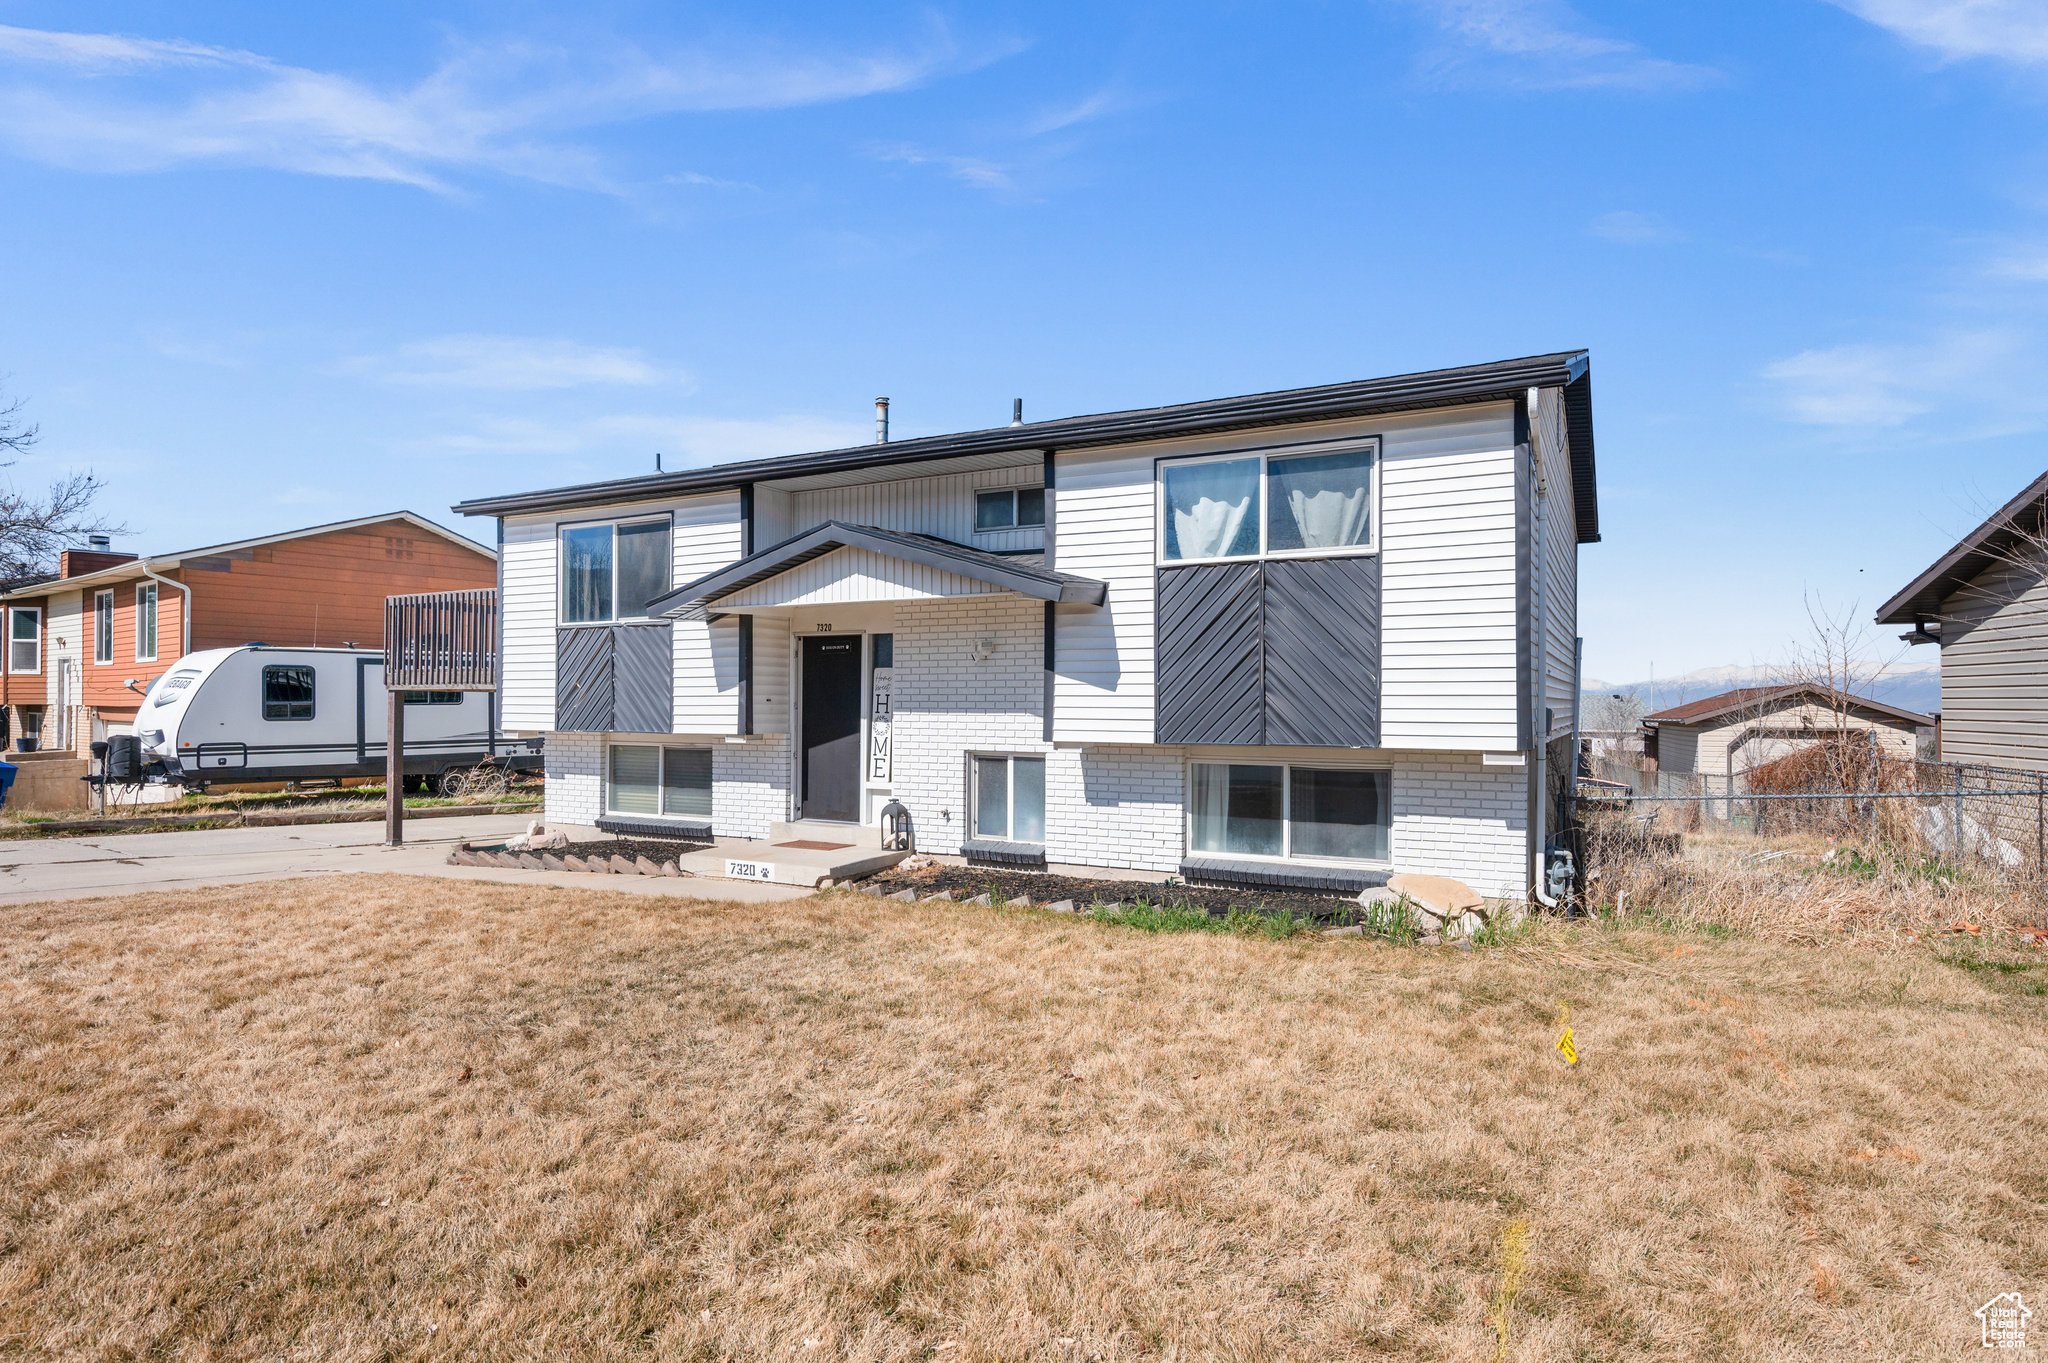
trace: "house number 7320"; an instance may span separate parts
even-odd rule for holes
[[[814,625],[815,632],[831,632],[833,628],[832,624],[828,623],[818,623]]]

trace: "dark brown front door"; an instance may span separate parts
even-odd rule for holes
[[[858,635],[803,638],[802,713],[802,778],[800,818],[850,822],[859,821],[859,781],[861,758],[861,641]]]

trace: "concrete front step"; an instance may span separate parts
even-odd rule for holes
[[[812,820],[771,823],[767,841],[769,845],[800,841],[841,844],[853,848],[879,850],[881,846],[880,828],[873,826]]]
[[[896,864],[910,853],[881,850],[875,831],[848,825],[803,822],[771,825],[771,837],[763,842],[720,838],[714,846],[677,857],[678,868],[700,876],[814,888],[827,882],[838,883],[867,876]],[[801,841],[839,845],[819,848],[778,845]],[[854,835],[869,834],[859,842]]]

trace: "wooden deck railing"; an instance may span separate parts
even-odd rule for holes
[[[484,589],[392,596],[386,600],[384,685],[393,689],[494,690],[497,684],[498,639],[496,590]]]

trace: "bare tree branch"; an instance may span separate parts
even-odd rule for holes
[[[53,481],[43,496],[29,495],[11,483],[0,485],[0,581],[12,581],[55,571],[59,552],[93,534],[127,534],[127,528],[93,512],[93,504],[105,487],[89,470],[67,474]],[[39,427],[20,419],[24,401],[17,399],[0,407],[0,453],[19,455],[39,440]],[[13,467],[14,458],[0,460],[0,468]]]

